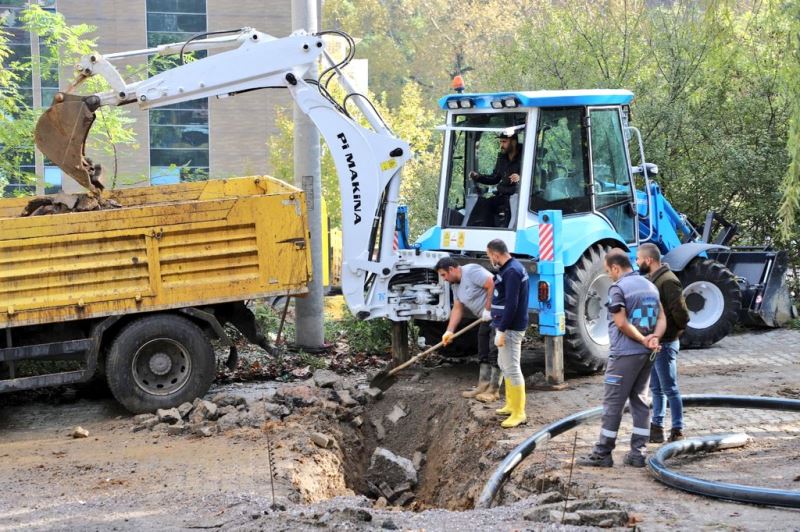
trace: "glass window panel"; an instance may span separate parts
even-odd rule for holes
[[[588,153],[588,146],[582,122],[584,114],[583,108],[541,109],[536,139],[535,156],[531,193],[530,209],[536,211],[551,209],[561,210],[566,214],[591,211],[591,197],[589,188]]]
[[[191,13],[206,14],[206,0],[147,0],[146,6],[148,12],[186,13]]]
[[[154,185],[175,184],[180,182],[181,168],[177,167],[151,166],[150,172],[151,178],[151,184]]]
[[[186,110],[162,110],[160,109],[151,111],[151,124],[158,125],[206,125],[208,121],[208,109]],[[201,102],[207,103],[206,99]]]
[[[197,167],[208,167],[209,158],[207,149],[175,149],[151,148],[151,166],[167,166],[171,165]]]
[[[451,131],[451,151],[447,161],[449,178],[446,192],[447,208],[443,226],[500,227],[507,228],[512,217],[511,210],[516,203],[517,193],[500,180],[508,176],[502,174],[514,164],[521,168],[521,157],[526,136],[524,127],[517,128],[517,158],[514,163],[507,163],[507,155],[501,152],[500,142],[497,138],[496,130],[525,125],[526,113],[475,113],[456,115],[454,121],[457,127],[470,128],[466,130]],[[469,176],[474,171],[481,175],[481,179],[474,179]]]
[[[194,33],[199,33],[206,30],[206,16],[203,14],[184,14],[162,13],[148,13],[147,18],[147,30],[153,32],[171,32]]]

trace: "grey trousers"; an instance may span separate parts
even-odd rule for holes
[[[650,411],[647,402],[647,398],[651,367],[650,353],[636,355],[610,355],[605,373],[602,426],[600,436],[594,447],[594,453],[603,456],[610,454],[615,447],[617,435],[626,401],[630,401],[630,409],[633,420],[633,433],[631,437],[631,453],[643,455],[649,438]]]

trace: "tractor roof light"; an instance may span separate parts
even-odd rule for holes
[[[455,109],[459,108],[459,102],[456,100],[451,100],[447,101],[447,107],[450,109]]]
[[[460,108],[464,108],[468,109],[473,107],[473,103],[472,100],[468,99],[464,99],[459,101]]]
[[[508,98],[504,98],[503,100],[503,104],[506,108],[507,107],[513,108],[518,106],[518,102],[516,98],[517,97],[510,97]]]
[[[501,100],[492,100],[491,103],[491,107],[494,109],[501,109],[503,106],[503,104]]]

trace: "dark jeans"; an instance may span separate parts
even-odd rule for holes
[[[494,343],[494,330],[491,326],[491,322],[482,322],[478,331],[478,345],[479,363],[489,363],[494,367],[498,367],[498,350]]]
[[[671,415],[672,429],[683,429],[683,410],[682,401],[677,382],[677,356],[679,349],[679,339],[672,342],[662,344],[662,349],[658,354],[651,371],[650,387],[653,398],[653,405],[652,424],[663,427],[666,410],[666,403],[668,402]]]

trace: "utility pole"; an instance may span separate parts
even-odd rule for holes
[[[310,234],[313,281],[308,285],[309,291],[306,297],[295,299],[296,319],[296,333],[295,342],[298,347],[311,351],[318,351],[324,348],[322,264],[322,226],[321,217],[322,211],[321,198],[320,139],[318,130],[311,120],[295,104],[293,112],[294,122],[294,166],[295,184],[305,191]],[[304,29],[310,33],[316,33],[318,29],[318,0],[292,0],[292,30]],[[304,77],[317,78],[319,68],[315,64]]]

